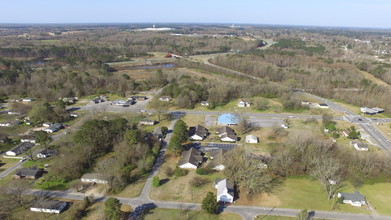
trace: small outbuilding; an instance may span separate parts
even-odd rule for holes
[[[247,135],[245,140],[247,144],[248,143],[258,143],[258,138],[254,135]]]

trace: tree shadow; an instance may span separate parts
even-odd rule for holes
[[[130,216],[130,219],[140,220],[145,219],[145,217],[149,214],[153,213],[153,210],[158,207],[153,203],[149,203],[138,206],[134,209]]]
[[[169,178],[165,178],[165,179],[160,180],[160,185],[163,185],[167,183],[167,181],[168,183],[170,179]]]

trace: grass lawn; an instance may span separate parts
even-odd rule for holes
[[[98,202],[99,203],[95,203],[88,207],[86,211],[86,215],[81,219],[84,220],[91,220],[104,219],[104,203]],[[121,211],[125,212],[129,212],[128,213],[132,211],[132,207],[128,206],[130,205],[124,205],[124,203],[121,207]]]
[[[189,210],[169,209],[158,208],[150,210],[149,211],[149,212],[144,215],[141,219],[148,220],[158,220],[162,219],[179,220],[183,219],[200,220],[239,220],[243,219],[239,215],[232,213],[222,213],[218,215],[212,215],[208,214],[201,210]]]
[[[326,192],[322,188],[318,181],[314,180],[310,180],[306,178],[289,178],[284,181],[282,188],[275,193],[280,200],[282,209],[283,208],[308,209],[309,210],[331,210],[333,200],[328,200]],[[364,207],[361,208],[357,207],[352,207],[346,204],[339,204],[339,211],[345,212],[364,213],[368,214],[371,212]],[[340,191],[347,192],[353,192],[354,190],[350,184],[346,184]]]
[[[362,186],[359,188],[359,192],[366,196],[367,201],[374,207],[379,214],[384,215],[391,215],[391,183],[377,183],[373,184],[366,184]]]
[[[0,158],[0,172],[2,172],[19,162],[19,159],[4,158]]]
[[[123,197],[134,198],[139,196],[140,195],[143,188],[145,184],[147,176],[141,178],[135,182],[130,184],[123,190],[119,193],[114,195],[114,196]]]
[[[211,192],[215,193],[216,189],[212,186],[216,178],[222,178],[225,176],[221,173],[215,172],[209,175],[197,175],[194,170],[189,170],[189,172],[186,176],[178,177],[167,177],[164,171],[165,171],[166,167],[170,167],[174,170],[179,159],[173,156],[167,155],[165,161],[159,170],[158,177],[163,181],[169,181],[158,187],[154,187],[150,195],[151,199],[158,200],[178,201],[185,202],[201,203],[205,197],[207,192]],[[193,187],[188,183],[196,176],[201,177],[209,180],[209,182],[202,186],[198,188]]]
[[[378,130],[384,135],[390,139],[391,139],[391,129],[390,125],[391,125],[390,123],[383,123],[379,125],[375,125],[374,127]]]
[[[195,125],[199,124],[204,126],[205,120],[205,116],[203,115],[186,115],[182,118],[181,118],[189,127],[193,126],[197,126]]]

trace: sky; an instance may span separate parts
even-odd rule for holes
[[[323,26],[391,28],[391,0],[267,0],[149,0],[3,0],[1,6],[0,23],[216,23],[239,24],[267,24],[290,25]]]

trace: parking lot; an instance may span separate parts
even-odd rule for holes
[[[192,142],[191,147],[195,147],[195,148],[199,149],[204,152],[209,152],[219,150],[221,149],[226,150],[230,150],[237,146],[237,144],[231,143],[193,143]]]
[[[87,110],[100,112],[104,111],[123,112],[140,112],[145,109],[150,99],[149,99],[141,101],[137,100],[135,104],[122,106],[120,105],[114,105],[112,101],[108,101],[96,103],[90,102],[84,106],[79,107],[82,110]]]
[[[214,126],[216,126],[216,116],[214,116],[206,115],[205,118],[205,123],[204,121],[205,126],[209,127]]]

